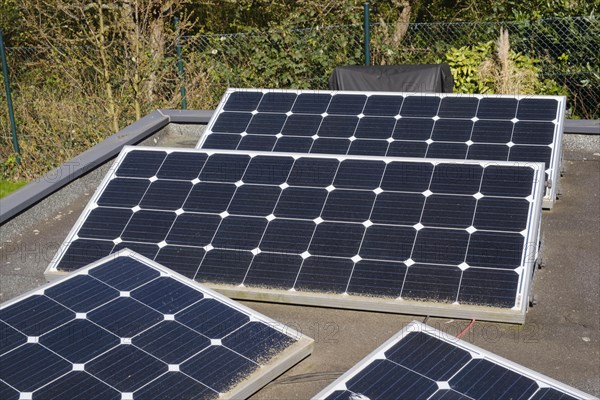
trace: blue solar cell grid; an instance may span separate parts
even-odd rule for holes
[[[523,310],[523,294],[527,292],[528,281],[537,246],[532,246],[538,230],[543,173],[539,164],[437,162],[389,158],[385,161],[355,156],[306,155],[300,156],[235,151],[169,150],[150,148],[127,148],[90,203],[51,266],[50,271],[71,271],[126,246],[194,280],[253,293],[268,290],[312,296],[316,293],[326,293],[348,299],[364,297],[451,305],[455,303]]]
[[[353,400],[364,399],[375,400],[398,399],[425,400],[473,400],[496,399],[527,400],[577,400],[592,398],[586,394],[492,354],[466,342],[460,341],[449,334],[413,321],[404,329],[315,396],[312,400]]]
[[[289,347],[297,343],[300,337],[292,331],[285,333],[283,326],[260,316],[211,291],[205,290],[128,251],[124,251],[70,275],[66,278],[25,295],[0,307],[0,391],[3,400],[32,399],[217,399],[220,393],[233,392],[239,383]]]
[[[545,162],[547,176],[555,183],[558,177],[565,97],[552,96],[466,95],[462,94],[436,95],[403,93],[291,90],[228,89],[197,146],[203,149],[229,149],[262,151],[432,158]],[[546,206],[551,207],[556,194],[551,186],[547,192]]]

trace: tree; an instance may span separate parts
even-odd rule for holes
[[[549,18],[588,15],[598,11],[600,4],[597,0],[532,0],[526,1],[514,0],[481,1],[475,0],[426,0],[415,17],[414,22],[463,21],[493,21],[532,20],[543,18]]]
[[[106,110],[111,120],[111,129],[116,133],[119,129],[119,112],[114,93],[112,80],[115,72],[114,63],[116,33],[113,28],[117,25],[115,6],[106,4],[101,0],[88,1],[82,0],[55,0],[51,1],[37,0],[32,0],[22,4],[21,9],[28,27],[35,35],[36,39],[34,44],[44,46],[63,58],[73,60],[80,68],[65,68],[64,72],[73,80],[81,82],[82,78],[91,72],[102,85],[106,99]]]
[[[22,33],[20,29],[23,25],[19,23],[19,12],[17,6],[17,2],[14,0],[0,0],[0,29],[3,33],[3,37],[6,42],[11,45],[17,44]]]
[[[94,81],[100,84],[105,101],[106,112],[110,119],[111,130],[116,133],[121,125],[122,114],[131,102],[135,118],[139,119],[147,108],[142,105],[154,103],[156,89],[163,75],[161,69],[165,60],[166,46],[174,43],[176,33],[170,27],[174,17],[182,8],[184,0],[161,1],[157,0],[124,0],[116,1],[94,0],[31,0],[22,4],[21,9],[29,29],[34,32],[36,38],[33,44],[47,47],[64,59],[72,60],[71,68],[65,70],[67,76],[73,81],[84,85]],[[181,26],[187,27],[191,24],[185,16]]]

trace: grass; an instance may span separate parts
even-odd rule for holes
[[[0,179],[0,198],[7,196],[7,195],[23,186],[28,182],[24,181],[18,181],[16,182]]]

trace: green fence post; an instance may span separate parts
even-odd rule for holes
[[[369,8],[369,3],[365,1],[364,6],[364,45],[365,61],[365,65],[370,65],[370,31]]]
[[[185,75],[184,64],[182,54],[182,49],[181,45],[180,36],[178,32],[179,26],[179,18],[175,17],[174,21],[175,27],[177,34],[176,44],[177,58],[177,64],[180,81],[180,92],[182,99],[181,106],[183,110],[187,110],[187,104],[185,84]]]
[[[2,31],[0,29],[0,55],[5,85],[9,117],[12,131],[12,138],[13,146],[14,150],[17,155],[16,160],[19,165],[21,164],[20,155],[21,157],[20,149],[18,141],[16,125],[14,114],[10,85],[9,79],[8,68],[4,46]]]

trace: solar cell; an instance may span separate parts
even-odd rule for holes
[[[230,151],[126,148],[108,175],[47,271],[50,275],[76,269],[89,262],[90,254],[104,256],[127,246],[190,278],[210,284],[233,297],[270,298],[297,303],[331,305],[399,312],[424,312],[430,315],[460,316],[475,310],[478,318],[523,320],[526,307],[529,281],[537,249],[537,242],[543,173],[540,164],[491,163],[360,157],[356,156],[300,155]],[[173,163],[188,162],[193,154],[204,163],[192,180],[185,170],[184,179],[160,178],[162,166],[153,169],[155,176],[134,179],[152,182],[134,206],[101,206],[105,193],[113,197],[113,181],[133,178],[121,175],[120,164],[145,152]],[[188,192],[173,190],[175,182]]]
[[[565,98],[558,96],[431,94],[369,92],[247,89],[229,89],[223,97],[197,146],[198,149],[218,149],[330,154],[483,160],[545,162],[546,177],[553,183],[546,190],[544,207],[551,208],[554,202],[560,165],[562,128],[564,119]]]
[[[3,399],[182,399],[245,398],[310,353],[312,340],[222,296],[129,250],[123,250],[0,306],[0,391]]]
[[[357,400],[361,399],[378,400],[388,399],[459,400],[508,399],[521,400],[551,399],[573,400],[594,398],[584,393],[452,336],[447,332],[440,331],[414,320],[403,329],[316,395],[312,400]]]

